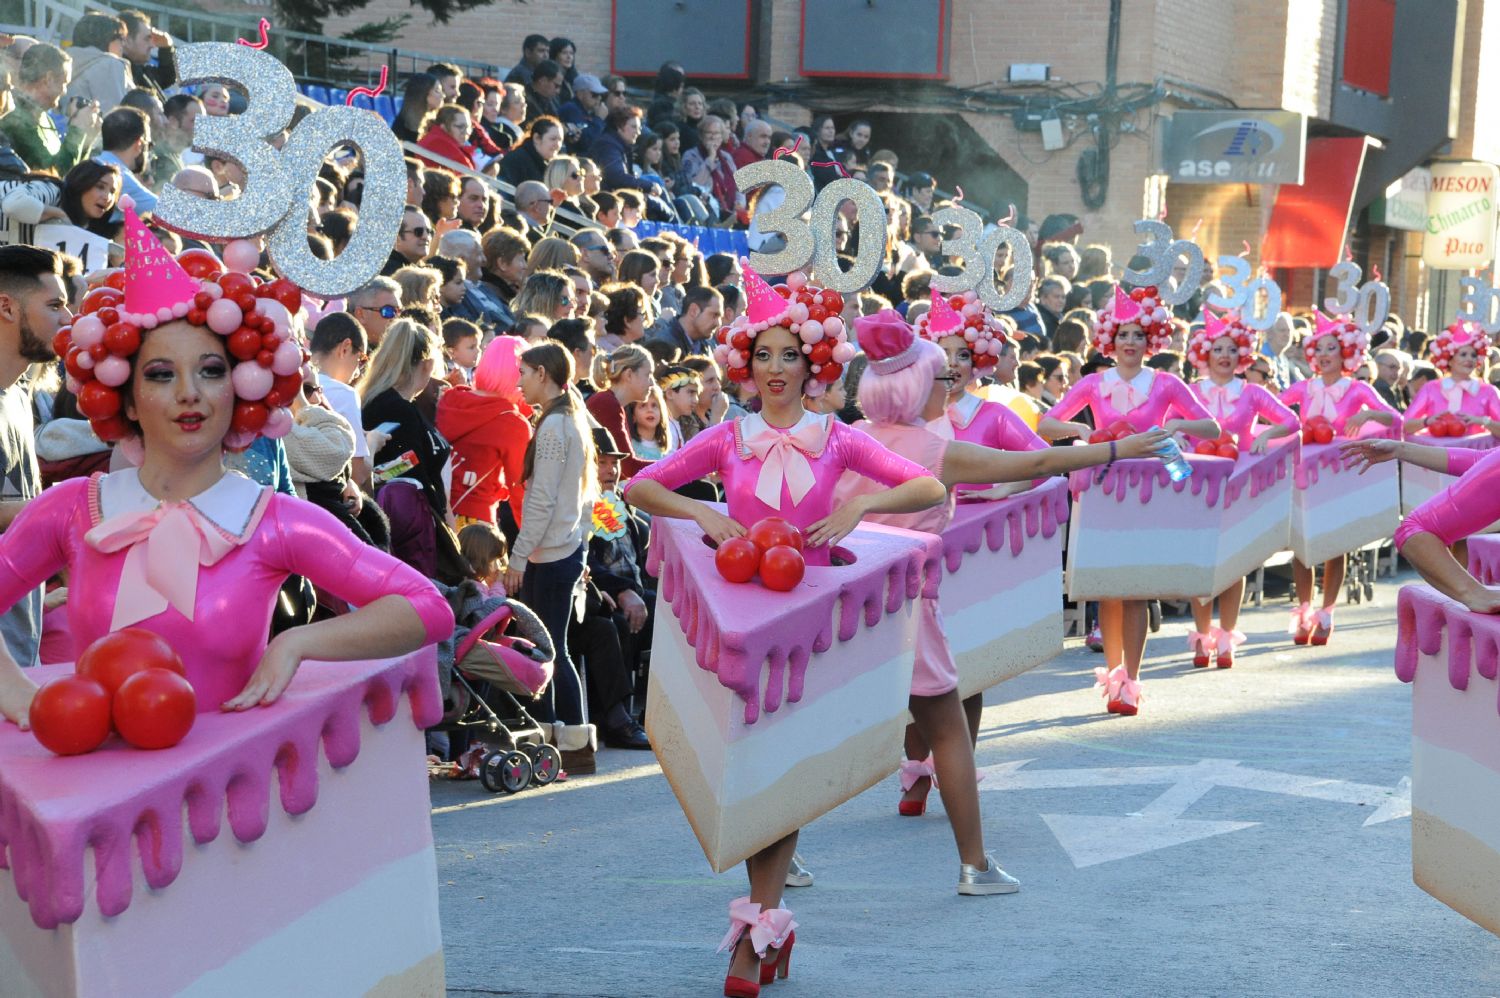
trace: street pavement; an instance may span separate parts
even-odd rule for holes
[[[1500,942],[1411,883],[1408,801],[1410,697],[1392,671],[1396,587],[1415,580],[1406,574],[1378,586],[1374,602],[1340,607],[1330,647],[1296,648],[1285,633],[1287,604],[1279,599],[1243,613],[1241,627],[1250,637],[1233,670],[1192,669],[1185,645],[1186,621],[1170,618],[1148,644],[1143,712],[1136,719],[1109,716],[1092,685],[1097,656],[1073,640],[1059,658],[989,692],[978,754],[987,845],[1024,887],[1015,895],[968,899],[955,894],[958,860],[937,792],[924,819],[898,818],[894,776],[804,829],[800,851],[818,880],[812,888],[787,890],[800,925],[790,978],[766,991],[771,996],[916,995],[1390,995],[1481,996],[1500,994]],[[729,900],[746,892],[742,871],[713,876],[669,787],[648,752],[603,751],[598,775],[508,797],[490,797],[476,782],[433,782],[432,793],[448,986],[452,995],[674,996],[719,994],[728,961],[715,953]]]

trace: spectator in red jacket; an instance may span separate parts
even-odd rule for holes
[[[625,415],[627,405],[638,403],[646,398],[654,384],[652,356],[638,344],[625,344],[615,349],[608,357],[608,386],[590,396],[587,405],[590,414],[608,432],[622,454],[620,471],[627,479],[651,463],[636,454],[632,446],[632,434]]]
[[[477,169],[473,157],[473,147],[467,143],[474,127],[469,112],[459,105],[449,103],[441,106],[434,115],[427,130],[417,144],[423,148],[469,169]],[[425,161],[434,166],[446,165],[429,160]]]
[[[486,347],[475,370],[473,387],[457,386],[443,393],[438,403],[437,427],[453,447],[454,463],[450,489],[452,507],[461,527],[470,522],[497,523],[497,506],[508,501],[517,525],[520,521],[524,497],[524,458],[531,436],[528,407],[523,403],[519,385],[519,355],[528,347],[524,340],[511,336],[499,336]]]

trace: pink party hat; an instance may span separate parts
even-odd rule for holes
[[[930,307],[927,320],[927,328],[932,335],[939,337],[962,330],[964,323],[964,317],[953,308],[947,299],[935,289],[930,289]]]
[[[889,374],[904,369],[918,358],[917,341],[913,330],[895,310],[883,309],[873,315],[856,319],[854,323],[859,343],[869,359],[871,369],[880,374]]]
[[[195,296],[202,288],[201,282],[188,274],[143,224],[135,211],[133,200],[127,195],[119,199],[124,215],[125,275],[124,304],[120,317],[145,328],[186,316]]]
[[[1217,313],[1210,309],[1204,309],[1204,332],[1210,342],[1220,336],[1225,335],[1230,324],[1228,318],[1231,313]]]
[[[768,327],[776,324],[788,310],[788,301],[776,293],[750,265],[748,259],[742,259],[742,282],[746,297],[746,317],[752,326]]]
[[[1142,317],[1143,311],[1141,304],[1129,295],[1117,284],[1115,288],[1115,294],[1111,309],[1112,317],[1117,324],[1124,324],[1138,321]]]

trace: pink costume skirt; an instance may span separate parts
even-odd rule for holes
[[[943,695],[957,688],[958,673],[945,632],[942,616],[936,599],[922,598],[920,604],[914,668],[911,691],[912,696],[929,697]]]

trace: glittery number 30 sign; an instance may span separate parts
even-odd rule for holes
[[[213,201],[196,198],[171,185],[164,186],[155,218],[171,229],[198,239],[225,241],[270,233],[269,255],[282,274],[307,291],[322,297],[338,297],[358,289],[379,273],[397,236],[405,197],[405,174],[400,147],[390,129],[371,111],[347,107],[321,108],[302,120],[279,151],[266,140],[288,127],[294,112],[295,85],[290,71],[270,54],[245,46],[222,43],[201,43],[182,46],[176,54],[180,83],[213,82],[237,86],[248,94],[248,107],[241,115],[216,117],[199,115],[194,124],[194,149],[235,158],[245,169],[247,181],[238,199]],[[364,155],[366,177],[357,228],[345,251],[331,262],[313,257],[306,234],[311,191],[326,154],[343,144],[356,145]]]
[[[1460,307],[1455,318],[1479,324],[1490,336],[1500,333],[1500,318],[1496,318],[1497,304],[1500,300],[1500,293],[1483,278],[1466,276],[1459,279],[1462,292]]]
[[[749,164],[736,171],[735,178],[739,190],[747,195],[760,187],[775,186],[782,188],[783,200],[779,205],[758,211],[755,224],[762,231],[782,234],[786,247],[775,253],[750,253],[751,266],[765,274],[785,274],[801,269],[813,261],[813,275],[823,287],[843,293],[858,292],[871,284],[883,261],[886,212],[878,194],[864,182],[846,178],[832,181],[815,197],[812,179],[791,161],[772,159]],[[878,238],[860,238],[855,263],[848,272],[841,269],[838,258],[835,229],[839,208],[846,200],[854,203],[862,233],[878,234]],[[811,209],[810,221],[802,218]]]
[[[1141,272],[1128,268],[1123,273],[1125,282],[1138,286],[1155,286],[1160,289],[1162,302],[1172,306],[1181,305],[1190,299],[1200,286],[1194,276],[1203,274],[1205,259],[1202,249],[1190,240],[1174,239],[1171,227],[1162,221],[1143,219],[1134,223],[1134,231],[1147,236],[1147,241],[1141,244],[1135,252],[1150,261],[1150,268]],[[1176,262],[1185,255],[1187,259],[1186,278],[1177,287],[1168,289],[1166,283]]]
[[[963,259],[963,272],[954,276],[936,275],[931,284],[942,295],[974,290],[993,312],[1005,312],[1021,306],[1031,290],[1034,268],[1034,259],[1029,243],[1023,234],[1007,225],[998,225],[985,233],[983,219],[973,210],[957,205],[949,205],[934,213],[931,221],[945,229],[955,226],[959,230],[954,237],[943,239],[942,254]],[[1001,243],[1010,246],[1012,264],[1006,291],[1002,294],[994,283],[994,263]]]
[[[1225,255],[1218,258],[1218,265],[1231,271],[1220,278],[1228,294],[1209,293],[1208,304],[1219,308],[1238,310],[1244,323],[1251,328],[1262,330],[1269,329],[1282,307],[1282,296],[1279,286],[1267,276],[1262,275],[1251,278],[1250,263],[1241,257]],[[1263,308],[1257,312],[1258,304],[1263,304]]]
[[[1344,261],[1329,269],[1329,277],[1334,293],[1323,300],[1324,309],[1331,314],[1350,316],[1359,328],[1368,335],[1381,328],[1389,312],[1389,289],[1382,281],[1371,281],[1360,284],[1362,269],[1352,261]]]

